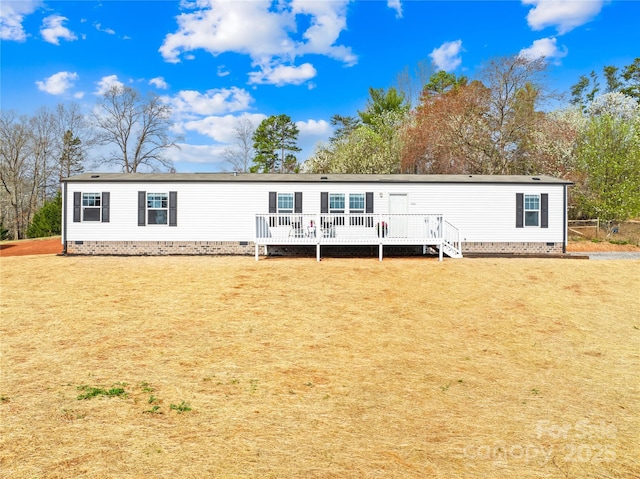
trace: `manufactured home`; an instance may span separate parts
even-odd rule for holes
[[[254,254],[257,260],[261,254],[287,253],[301,247],[314,252],[319,261],[325,247],[369,246],[376,249],[381,260],[386,248],[413,247],[422,252],[457,258],[467,253],[565,253],[567,237],[567,192],[570,182],[549,176],[282,174],[205,173],[182,174],[176,173],[87,173],[62,180],[63,202],[63,253],[85,255],[171,255]]]

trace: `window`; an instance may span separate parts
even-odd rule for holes
[[[73,222],[95,222],[110,223],[110,192],[94,193],[83,193],[76,190],[73,194]]]
[[[170,227],[177,227],[177,212],[178,214],[177,201],[178,194],[175,190],[167,193],[148,193],[144,191],[138,191],[138,226],[155,225],[167,225]]]
[[[364,213],[365,207],[365,195],[361,193],[356,194],[349,194],[349,209],[350,213]]]
[[[277,200],[277,205],[278,213],[294,213],[294,197],[293,193],[278,193]]]
[[[540,195],[524,195],[524,226],[539,226],[540,206]]]
[[[345,194],[341,193],[329,193],[329,213],[340,214],[345,212]],[[334,225],[340,226],[344,226],[344,217],[334,217],[333,221]]]
[[[168,217],[168,193],[147,193],[147,224],[167,225]]]
[[[329,196],[329,213],[344,213],[345,207],[345,195],[341,193],[331,193]]]
[[[102,193],[82,193],[82,221],[101,221],[101,201]]]
[[[365,195],[361,193],[355,194],[349,194],[349,213],[352,214],[365,213]],[[350,216],[349,220],[349,224],[353,226],[365,226],[365,216]]]

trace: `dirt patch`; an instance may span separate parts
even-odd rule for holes
[[[10,256],[40,255],[42,254],[59,254],[62,250],[61,237],[51,237],[53,238],[36,239],[15,241],[13,242],[0,243],[0,257]]]
[[[632,244],[615,244],[603,241],[602,242],[582,241],[569,241],[567,248],[567,252],[640,252],[640,247]]]

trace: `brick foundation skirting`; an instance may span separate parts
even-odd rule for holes
[[[209,241],[82,241],[66,241],[66,253],[72,255],[96,255],[151,256],[174,255],[252,255],[256,252],[254,242]]]
[[[97,255],[148,256],[175,255],[255,255],[255,242],[206,241],[66,241],[66,253],[72,255]],[[462,244],[462,253],[499,254],[561,254],[563,250],[563,243],[528,242],[467,242]],[[378,256],[378,246],[338,246],[324,245],[322,249],[322,255],[339,257]],[[295,245],[268,246],[268,254],[275,256],[304,256],[315,257],[315,246]],[[422,246],[385,246],[385,256],[422,256]],[[260,255],[265,251],[260,247]]]
[[[462,244],[462,249],[463,257],[465,253],[508,254],[563,254],[563,242],[471,242],[466,242]]]

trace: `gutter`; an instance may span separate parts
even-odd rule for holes
[[[62,237],[63,247],[61,255],[66,256],[67,254],[67,240],[66,242],[67,234],[67,185],[66,181],[62,181]]]

